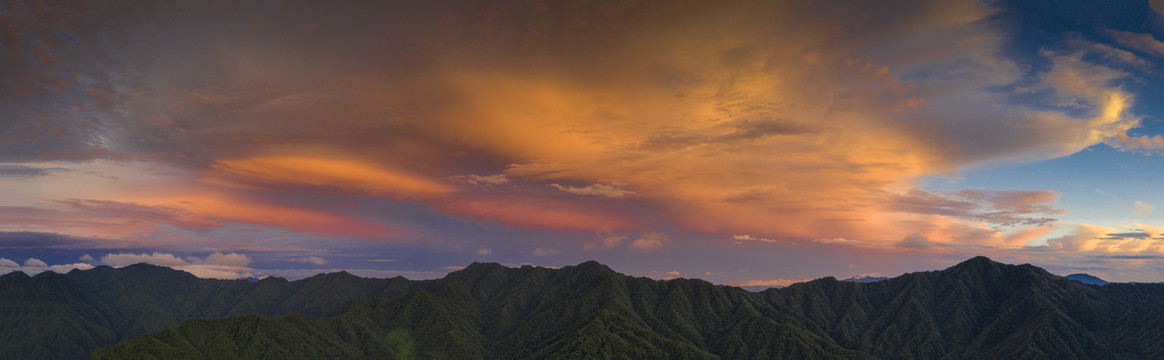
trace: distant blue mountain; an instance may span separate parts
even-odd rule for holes
[[[866,283],[870,283],[877,282],[890,279],[887,277],[879,277],[863,275],[861,276],[856,276],[842,280],[843,281],[847,282]]]
[[[1109,282],[1094,276],[1084,273],[1080,273],[1076,274],[1067,275],[1066,278],[1084,283],[1084,284],[1097,285],[1105,285],[1109,283]]]

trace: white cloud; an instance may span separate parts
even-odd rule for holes
[[[12,260],[4,258],[0,258],[0,274],[17,271],[20,271],[30,275],[34,275],[46,271],[51,271],[59,273],[65,273],[74,269],[88,270],[93,268],[93,265],[85,263],[79,263],[59,265],[49,265],[43,261],[33,258],[26,260],[23,266]]]
[[[236,253],[229,253],[225,254],[218,252],[216,252],[206,257],[207,258],[201,262],[205,264],[224,265],[244,267],[248,265],[251,261],[247,255]]]
[[[1133,204],[1133,212],[1140,216],[1148,216],[1154,211],[1154,206],[1148,203],[1141,201],[1135,201]]]
[[[1072,251],[1090,251],[1098,249],[1103,241],[1101,238],[1106,236],[1111,233],[1117,233],[1119,230],[1115,228],[1086,224],[1075,224],[1072,232],[1066,235],[1046,241],[1051,245],[1061,249]]]
[[[864,241],[852,240],[844,238],[818,238],[813,240],[813,242],[825,244],[837,244],[853,246],[859,246],[863,247],[871,245],[870,243]]]
[[[664,274],[677,277],[681,276],[681,273],[678,271],[670,271]]]
[[[560,254],[562,250],[551,248],[536,248],[533,252],[534,257],[535,256],[543,256]]]
[[[237,266],[210,264],[192,264],[183,266],[172,266],[172,268],[190,273],[201,278],[230,279],[236,279],[253,276],[251,272],[253,269],[245,267]]]
[[[29,258],[24,262],[24,266],[27,267],[39,267],[41,268],[49,266],[44,262],[38,259],[34,258]]]
[[[669,237],[665,234],[658,232],[650,232],[642,234],[638,239],[633,241],[630,245],[631,248],[642,250],[654,250],[662,247],[669,241]]]
[[[773,243],[777,242],[776,240],[765,238],[758,238],[747,234],[741,235],[734,235],[733,238],[738,241],[755,241]]]
[[[85,254],[80,257],[79,256],[79,260],[84,261],[91,262],[95,260],[93,257],[87,254]]]
[[[75,269],[84,270],[88,270],[94,268],[94,266],[90,264],[86,263],[76,263],[72,264],[54,265],[47,267],[47,270],[59,273],[66,273],[70,271]]]
[[[557,184],[549,184],[550,187],[573,194],[580,195],[589,195],[613,198],[620,198],[625,196],[634,195],[635,191],[627,190],[622,188],[623,184],[617,182],[613,182],[608,184],[592,184],[584,187],[564,186]]]

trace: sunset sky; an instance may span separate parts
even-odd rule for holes
[[[0,11],[0,273],[53,271],[148,262],[215,278],[276,276],[295,278],[342,270],[369,277],[436,278],[475,261],[559,267],[594,259],[626,274],[659,278],[692,277],[723,284],[773,286],[816,277],[886,276],[944,268],[978,254],[1003,262],[1036,264],[1058,274],[1085,272],[1115,281],[1164,282],[1164,0],[1103,2],[1077,1],[232,1],[126,2],[48,0],[7,3]]]

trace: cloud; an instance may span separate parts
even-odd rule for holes
[[[623,184],[615,182],[607,184],[593,184],[582,187],[564,186],[557,184],[549,184],[550,187],[576,195],[588,195],[612,198],[620,198],[626,196],[635,195],[634,191],[627,190],[622,188]]]
[[[1141,231],[1139,232],[1111,233],[1107,234],[1107,238],[1115,240],[1130,239],[1141,239],[1150,238],[1152,235]]]
[[[55,200],[40,206],[0,206],[0,243],[18,233],[41,234],[36,236],[45,238],[48,231],[55,232],[53,242],[87,244],[102,243],[104,247],[115,246],[124,247],[161,230],[162,224],[193,232],[200,235],[224,227],[223,222],[236,222],[274,226],[300,232],[330,236],[370,237],[382,238],[394,236],[397,231],[385,225],[317,209],[306,208],[235,193],[200,194],[205,189],[185,189],[186,196],[175,198],[144,198],[128,201],[81,199]],[[3,232],[8,229],[22,230],[18,232]]]
[[[245,254],[216,252],[209,255],[205,258],[189,257],[185,260],[172,254],[155,252],[151,254],[113,253],[101,257],[101,262],[114,267],[120,267],[140,263],[171,267],[177,270],[185,271],[202,278],[235,279],[251,276],[253,269],[246,266],[252,261]]]
[[[561,254],[562,252],[561,250],[552,248],[535,248],[532,254],[535,256],[544,256]]]
[[[316,265],[324,265],[328,263],[328,261],[320,257],[316,256],[310,256],[302,258],[293,258],[289,261],[295,262],[310,263]]]
[[[1057,215],[1065,211],[1049,205],[1059,197],[1057,193],[1045,190],[1002,190],[962,189],[941,194],[919,190],[911,190],[908,194],[891,196],[890,210],[912,213],[948,216],[979,221],[995,226],[1033,225],[1046,226],[1057,220],[1049,217],[1036,217],[1031,215]]]
[[[837,244],[853,246],[866,246],[870,244],[862,241],[854,240],[843,238],[819,238],[813,240],[813,242],[825,244]]]
[[[918,249],[926,249],[930,248],[933,244],[924,236],[919,234],[911,234],[902,239],[901,241],[895,244],[895,246],[903,248]]]
[[[609,228],[601,228],[596,232],[594,240],[583,245],[584,249],[610,249],[619,245],[629,238],[629,236],[612,232]]]
[[[340,4],[319,12],[311,2],[282,4],[291,16],[237,24],[225,43],[220,23],[232,23],[245,4],[150,3],[149,10],[171,15],[166,21],[146,21],[120,6],[93,5],[84,16],[65,12],[40,17],[21,6],[14,26],[33,29],[12,39],[20,55],[0,59],[4,82],[0,102],[13,118],[0,132],[0,162],[122,160],[154,164],[184,173],[181,180],[140,185],[143,195],[9,207],[0,212],[0,229],[135,239],[169,226],[204,235],[231,222],[276,226],[296,233],[378,239],[397,235],[392,216],[370,219],[343,215],[366,196],[393,205],[422,207],[445,216],[438,221],[484,220],[516,227],[584,232],[606,227],[623,233],[667,226],[716,234],[763,234],[765,238],[891,248],[900,239],[916,234],[935,244],[958,242],[1001,243],[1055,221],[1055,197],[1039,190],[926,192],[918,184],[922,177],[1062,157],[1101,143],[1128,151],[1156,151],[1160,138],[1134,136],[1140,121],[1125,73],[1093,62],[1091,50],[1041,51],[1018,63],[1012,53],[1006,9],[975,1],[850,3],[840,12],[830,3],[741,1],[728,4],[684,3],[664,8],[634,1],[544,7],[466,2],[436,9],[417,3]],[[1147,34],[1111,32],[1110,56],[1132,62],[1131,54],[1156,54],[1159,43]],[[537,185],[491,198],[480,185],[501,185],[516,179]],[[587,248],[612,248],[628,241],[612,234]],[[631,248],[657,248],[663,241],[642,237],[631,242]],[[1019,86],[1033,91],[1032,102],[1014,100]],[[100,45],[62,40],[68,38],[103,39]],[[9,172],[37,173],[24,164]]]
[[[68,171],[68,169],[57,167],[38,167],[19,164],[0,164],[0,179],[7,178],[24,178],[24,179],[41,177],[55,174],[61,172]]]
[[[772,279],[768,280],[749,280],[729,282],[723,283],[726,285],[741,287],[787,287],[793,284],[811,281],[813,279]]]
[[[251,260],[247,255],[238,253],[228,253],[224,254],[220,252],[214,252],[201,261],[202,263],[209,264],[244,267],[250,264]],[[317,259],[316,257],[310,257]]]
[[[765,238],[758,238],[750,235],[744,234],[742,235],[733,235],[733,239],[740,241],[757,241],[759,242],[774,243],[778,241],[776,240]]]
[[[630,248],[642,250],[654,250],[662,247],[671,240],[669,238],[666,234],[658,232],[649,232],[639,235],[641,236],[630,244]]]
[[[251,268],[238,266],[209,264],[192,264],[181,266],[172,266],[172,268],[190,273],[201,278],[228,279],[239,279],[249,277],[253,275]]]
[[[483,220],[490,220],[525,227],[558,230],[592,231],[599,228],[622,229],[633,229],[638,227],[629,219],[618,216],[616,212],[602,212],[578,203],[547,198],[533,199],[521,197],[472,200],[454,200],[440,205],[440,209],[448,214],[473,216]]]
[[[48,266],[45,270],[60,273],[66,273],[75,269],[78,270],[88,270],[94,268],[94,266],[90,264],[86,263],[74,263],[72,264],[65,264]]]
[[[0,258],[0,268],[16,268],[20,267],[20,265],[14,261],[4,258]]]
[[[382,166],[353,159],[306,156],[267,156],[236,159],[226,159],[218,160],[210,165],[217,180],[226,183],[237,183],[243,186],[313,186],[365,193],[374,196],[383,196],[398,199],[414,199],[443,194],[453,191],[451,187],[425,178]]]
[[[24,262],[24,266],[27,267],[47,267],[48,265],[44,262],[41,260],[34,258],[29,258]]]
[[[55,233],[24,231],[0,231],[0,249],[82,249],[107,247],[117,245],[127,245],[122,241],[104,238],[71,236]],[[12,209],[0,208],[0,218],[5,218],[4,213]],[[19,208],[13,212],[20,212],[31,211],[26,208]],[[0,228],[4,228],[1,223]]]
[[[670,271],[666,273],[665,274],[665,275],[677,277],[681,276],[681,273],[678,271]]]
[[[488,255],[492,253],[493,252],[489,249],[485,248],[480,248],[482,249],[478,249],[476,252],[477,255]]]
[[[1135,201],[1133,204],[1133,212],[1140,216],[1148,216],[1154,211],[1154,206],[1148,203],[1141,201]]]
[[[94,261],[94,258],[91,256],[87,254],[85,254],[81,256],[80,255],[79,260],[83,261],[90,262]]]
[[[215,220],[204,217],[181,207],[144,205],[139,203],[108,200],[78,199],[55,200],[42,207],[0,207],[0,231],[11,226],[21,230],[34,230],[62,232],[64,237],[82,239],[78,236],[69,236],[73,234],[87,236],[100,235],[120,237],[152,232],[159,225],[167,225],[198,233],[205,233],[224,226]]]
[[[1164,234],[1164,228],[1139,224],[1143,228],[1130,232],[1122,232],[1116,228],[1091,224],[1071,224],[1068,234],[1047,240],[1048,244],[1055,248],[1072,252],[1086,252],[1133,253],[1164,251],[1164,244],[1155,239]]]
[[[1107,36],[1121,45],[1149,55],[1158,59],[1164,60],[1164,42],[1157,41],[1151,33],[1136,33],[1124,31],[1108,30],[1103,31]]]
[[[81,263],[54,265],[49,265],[43,261],[34,258],[30,258],[25,261],[23,266],[12,260],[4,258],[0,258],[0,274],[17,271],[32,275],[38,274],[45,271],[50,271],[58,273],[66,273],[75,269],[84,270],[92,269],[94,266],[87,263]]]
[[[471,174],[467,175],[458,175],[449,177],[449,179],[453,181],[475,185],[504,185],[510,183],[510,179],[503,174],[483,175],[476,175]]]

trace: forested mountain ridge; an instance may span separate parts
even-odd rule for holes
[[[146,333],[172,328],[188,318],[212,318],[250,314],[281,315],[296,312],[312,315],[321,315],[348,300],[388,297],[403,294],[417,283],[403,278],[379,279],[360,278],[344,272],[320,275],[296,281],[274,278],[257,281],[200,279],[188,273],[158,266],[139,264],[117,269],[105,266],[87,270],[73,270],[66,274],[45,272],[32,277],[18,271],[0,276],[0,345],[0,359],[53,359],[86,358],[95,349]]]
[[[543,358],[802,359],[962,359],[995,358],[1054,359],[1127,359],[1164,358],[1164,332],[1158,325],[1164,318],[1164,285],[1151,284],[1116,284],[1092,286],[1050,274],[1032,265],[1004,265],[979,256],[945,270],[913,273],[874,283],[842,282],[831,277],[757,293],[687,278],[664,281],[624,276],[594,261],[559,269],[529,267],[515,268],[477,263],[437,281],[419,282],[400,296],[348,302],[322,318],[298,315],[278,317],[252,316],[210,320],[188,320],[177,328],[143,336],[94,352],[94,358],[286,358],[307,357],[474,358],[539,359]]]
[[[93,353],[93,358],[317,358],[321,357],[464,358],[622,358],[955,359],[990,358],[1064,359],[1125,359],[1164,358],[1164,286],[1156,284],[1085,285],[1027,265],[1004,265],[979,256],[942,271],[919,272],[867,284],[826,278],[758,293],[693,279],[658,280],[625,276],[593,261],[560,269],[476,263],[438,280],[364,279],[345,273],[323,274],[297,281],[270,278],[255,282],[202,279],[168,268],[140,264],[118,269],[103,267],[64,274],[43,273],[33,277],[13,272],[0,278],[0,358],[85,358],[94,348],[117,343]]]

